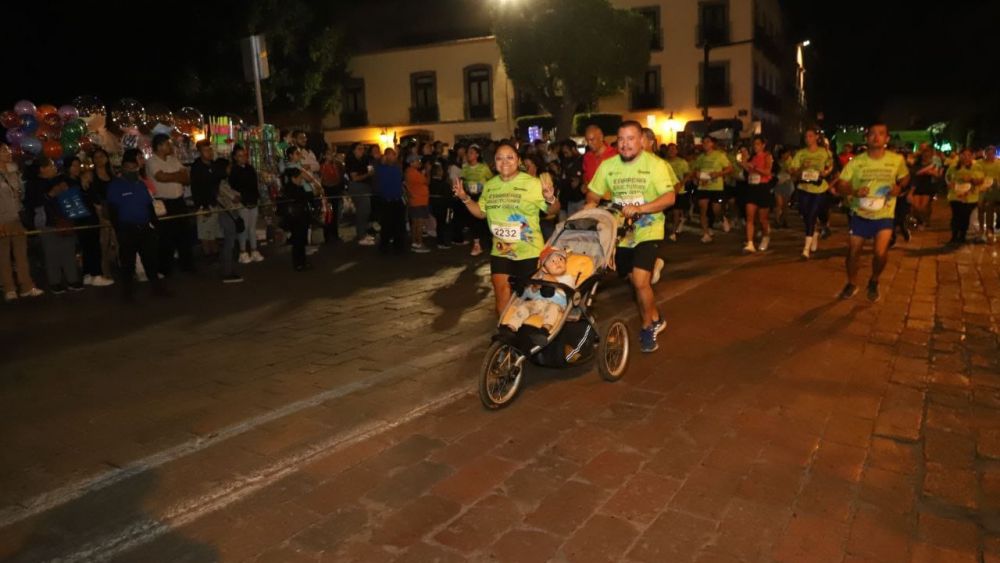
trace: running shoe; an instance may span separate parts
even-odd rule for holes
[[[5,302],[11,302],[15,301],[18,297],[17,293],[13,291],[9,291],[11,292],[6,292],[4,298]]]
[[[759,246],[759,251],[763,252],[767,250],[769,246],[770,238],[769,236],[763,236],[761,239]]]
[[[676,232],[672,232],[668,237],[668,239],[672,242],[676,242],[678,241],[678,237]]]
[[[244,282],[244,278],[237,274],[232,274],[223,278],[223,284],[229,284],[240,283]]]
[[[254,250],[251,254],[251,259],[252,261],[257,263],[262,262],[264,261],[264,257],[256,250]]]
[[[248,252],[242,252],[239,256],[238,262],[241,264],[248,264],[252,262],[252,260]]]
[[[847,283],[837,297],[842,300],[846,300],[851,298],[855,296],[859,291],[858,287],[850,283]]]
[[[830,237],[832,232],[830,228],[827,226],[823,226],[821,229],[820,233],[820,237],[825,240],[826,239]]]
[[[113,279],[102,276],[92,276],[90,285],[97,287],[106,287],[114,284],[115,283]]]
[[[706,244],[709,243],[713,242],[713,238],[711,234],[706,233],[702,236],[701,241],[701,242]]]
[[[725,233],[729,233],[731,229],[731,226],[728,217],[724,217],[723,220],[723,230]]]
[[[431,252],[431,249],[429,247],[422,245],[416,245],[411,248],[413,252],[422,254]]]
[[[367,235],[359,240],[358,244],[362,246],[374,246],[376,243],[375,239],[371,235]]]
[[[481,255],[483,252],[481,245],[478,243],[474,243],[470,255],[471,256],[475,257]]]
[[[654,340],[656,340],[658,334],[662,332],[667,326],[667,322],[661,318],[651,324],[650,329],[652,331]]]
[[[817,252],[818,248],[818,244],[820,237],[813,236],[811,246],[810,251],[812,253],[813,253]]]
[[[641,351],[644,353],[651,353],[658,350],[658,346],[655,334],[652,328],[643,328],[640,332]]]
[[[752,254],[756,252],[756,248],[754,246],[753,242],[747,242],[743,248],[742,251],[744,255],[747,255]]]
[[[867,297],[869,301],[873,303],[877,303],[881,298],[881,296],[877,282],[873,280],[870,280],[867,287]]]
[[[27,297],[38,297],[44,294],[44,291],[37,288],[31,288],[33,289],[20,293],[20,297],[24,298]]]
[[[55,285],[50,288],[50,292],[55,295],[59,295],[65,293],[67,288],[63,285],[59,284],[60,285]]]
[[[84,290],[85,288],[82,282],[79,282],[75,284],[69,284],[67,285],[67,289],[72,292],[79,292]]]

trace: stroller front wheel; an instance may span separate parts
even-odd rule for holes
[[[520,353],[510,346],[501,342],[493,342],[488,351],[482,365],[479,383],[479,393],[481,401],[486,408],[494,410],[507,406],[517,394],[523,377],[524,361]]]
[[[598,371],[602,378],[610,382],[615,382],[621,379],[628,367],[630,345],[628,328],[623,321],[614,321],[608,328],[601,340],[598,352]]]

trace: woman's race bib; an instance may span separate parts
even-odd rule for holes
[[[709,182],[712,180],[711,175],[709,172],[700,172],[699,177],[699,179],[703,182]]]
[[[961,195],[967,194],[971,191],[972,185],[971,183],[957,183],[955,186],[955,193]]]
[[[756,173],[751,173],[748,178],[748,183],[751,185],[759,185],[761,182],[761,175]]]
[[[802,173],[802,180],[806,182],[814,182],[819,181],[820,176],[819,171],[813,170],[804,170]]]
[[[516,243],[521,241],[522,231],[523,225],[518,222],[501,222],[489,225],[494,237],[498,240],[505,243]]]
[[[859,199],[859,207],[864,210],[871,211],[876,211],[880,210],[885,206],[886,198],[880,197],[863,197]]]
[[[644,198],[640,196],[615,196],[613,201],[614,203],[623,207],[626,206],[638,206],[642,205],[646,203]]]

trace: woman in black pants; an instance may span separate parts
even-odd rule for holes
[[[291,233],[292,254],[293,266],[296,271],[303,271],[309,267],[306,257],[306,248],[310,223],[310,204],[311,196],[304,188],[304,178],[301,168],[287,168],[284,173],[283,190],[282,197],[283,201],[285,226]]]

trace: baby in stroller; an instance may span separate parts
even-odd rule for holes
[[[542,317],[542,329],[549,333],[559,321],[563,312],[568,306],[568,299],[564,290],[534,285],[528,283],[521,297],[504,318],[502,326],[516,333],[527,319],[535,315]],[[541,268],[534,278],[558,283],[571,287],[575,287],[575,280],[567,272],[567,251],[550,247],[544,250],[540,260]]]

